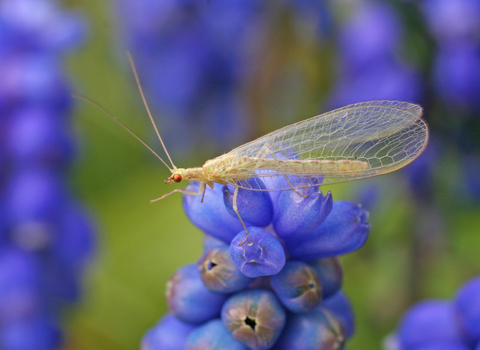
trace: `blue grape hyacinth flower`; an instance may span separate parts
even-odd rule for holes
[[[2,0],[0,4],[0,109],[0,128],[2,132],[0,149],[0,350],[56,350],[63,346],[61,320],[67,305],[78,300],[81,294],[82,275],[92,255],[94,244],[92,219],[69,191],[65,174],[75,157],[75,141],[71,131],[70,115],[72,110],[69,84],[63,66],[63,53],[76,47],[82,42],[85,32],[85,24],[80,15],[64,11],[55,0]]]
[[[480,277],[475,277],[463,285],[452,300],[428,300],[417,303],[404,315],[399,324],[395,333],[387,344],[387,350],[417,350],[421,349],[458,350],[476,350],[480,348]]]
[[[357,250],[364,244],[369,232],[368,213],[358,205],[346,202],[335,202],[330,192],[323,196],[319,186],[299,190],[300,195],[290,190],[278,192],[239,190],[237,203],[240,214],[246,219],[248,237],[232,207],[232,188],[228,185],[215,185],[213,189],[207,188],[202,204],[202,196],[184,195],[183,203],[185,211],[190,220],[205,232],[205,251],[197,263],[180,268],[167,283],[167,301],[170,313],[145,334],[141,350],[176,349],[196,350],[203,346],[210,349],[309,349],[313,346],[329,349],[339,349],[354,332],[354,318],[351,305],[342,290],[342,268],[337,256]],[[186,187],[190,190],[198,190],[199,182],[192,182]],[[257,178],[258,189],[269,188]],[[307,199],[300,194],[308,194]]]

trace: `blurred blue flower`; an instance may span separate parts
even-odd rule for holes
[[[337,107],[356,102],[372,100],[389,100],[420,101],[423,88],[423,84],[420,76],[416,69],[400,58],[401,44],[404,39],[402,22],[394,8],[385,2],[375,1],[371,2],[356,2],[352,4],[350,15],[339,27],[338,47],[339,53],[338,79],[332,90],[330,98],[330,106]]]
[[[389,100],[410,101],[417,102],[421,100],[423,85],[419,73],[412,67],[407,64],[391,59],[386,59],[373,62],[371,67],[355,75],[342,77],[333,88],[330,99],[330,105],[335,108],[348,104],[362,101],[377,100]]]
[[[437,53],[433,69],[433,73],[434,85],[439,97],[443,98],[449,104],[467,109],[480,109],[480,45],[476,44],[457,42],[441,45]]]
[[[422,0],[421,5],[423,14],[430,31],[439,43],[444,43],[461,41],[466,42],[478,41],[480,39],[479,35],[480,31],[480,23],[478,19],[480,16],[480,3],[476,0]]]
[[[454,302],[457,318],[466,334],[473,343],[478,343],[480,340],[480,277],[476,277],[463,285],[456,294]]]
[[[435,349],[455,350],[474,349],[475,344],[479,344],[480,336],[480,278],[476,277],[464,284],[459,290],[453,301],[447,300],[429,300],[420,302],[413,306],[402,318],[392,339],[391,343],[396,345],[400,350]]]
[[[240,1],[236,0],[225,2],[216,0],[205,2],[172,0],[158,4],[154,1],[139,1],[124,0],[117,3],[126,45],[132,52],[138,64],[140,77],[155,106],[169,116],[161,121],[162,128],[165,132],[165,141],[176,154],[184,154],[193,147],[204,143],[205,138],[218,135],[217,143],[222,149],[236,145],[243,139],[248,127],[246,116],[248,112],[243,101],[242,89],[255,70],[253,57],[265,16],[265,4],[257,1]],[[216,129],[220,132],[212,132],[212,127]]]
[[[355,8],[351,14],[351,18],[341,25],[338,37],[338,45],[340,53],[341,64],[346,70],[341,74],[352,75],[365,70],[374,70],[376,62],[382,62],[387,58],[394,57],[398,50],[403,36],[403,29],[402,24],[395,10],[385,2],[374,1],[372,2],[360,2],[354,6]]]
[[[79,45],[83,40],[86,26],[80,15],[63,11],[55,0],[5,0],[0,3],[0,106],[2,138],[0,142],[1,163],[0,180],[0,204],[2,213],[0,217],[0,349],[5,350],[53,350],[62,347],[62,336],[59,322],[66,303],[78,300],[81,292],[81,278],[94,249],[94,229],[91,218],[69,193],[64,172],[72,162],[75,152],[73,136],[69,130],[71,107],[70,88],[63,69],[63,53]]]

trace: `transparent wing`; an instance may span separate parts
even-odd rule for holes
[[[269,190],[279,190],[317,185],[319,181],[329,184],[354,180],[388,173],[407,165],[422,153],[428,141],[428,127],[421,118],[422,108],[417,105],[405,102],[391,101],[370,101],[350,105],[282,128],[237,148],[228,153],[244,160],[249,159],[243,163],[251,169],[251,180],[247,182],[232,175],[227,181],[243,188],[258,190],[260,186],[254,179],[262,179]]]

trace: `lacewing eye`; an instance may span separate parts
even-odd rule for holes
[[[178,174],[174,174],[176,175],[173,175],[173,180],[178,183],[179,182],[183,181],[182,180],[182,175]]]

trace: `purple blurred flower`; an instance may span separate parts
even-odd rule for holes
[[[435,87],[439,96],[449,103],[462,108],[480,109],[480,46],[467,43],[455,43],[457,42],[440,46],[433,68]]]
[[[480,38],[480,23],[478,19],[480,16],[480,2],[477,0],[423,0],[421,4],[424,16],[430,31],[439,43],[444,43],[462,41],[478,41]]]

